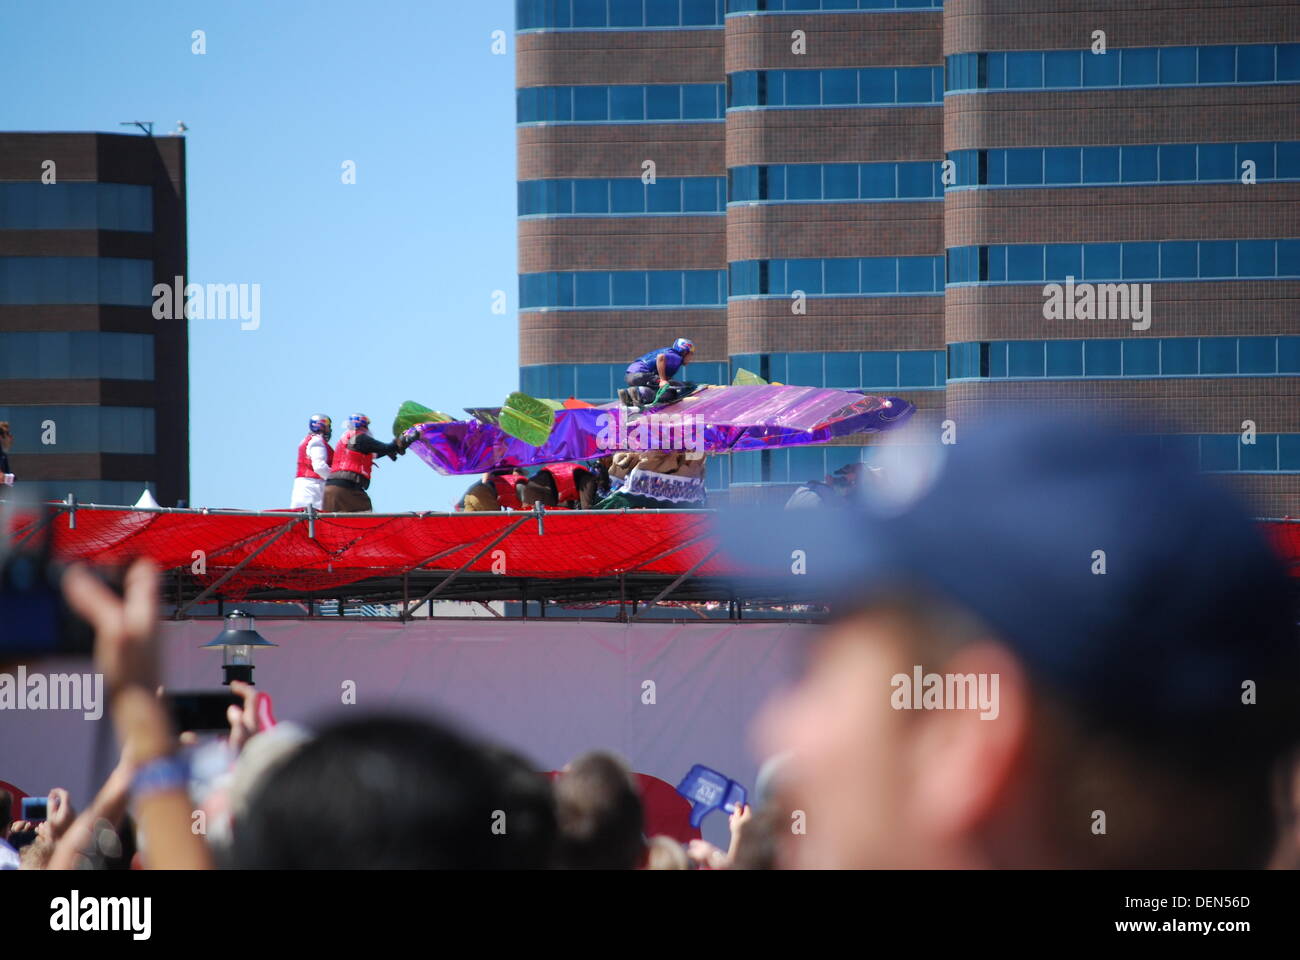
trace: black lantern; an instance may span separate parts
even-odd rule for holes
[[[201,648],[223,648],[223,658],[224,686],[235,680],[253,684],[253,648],[277,646],[266,640],[254,629],[254,617],[236,609],[226,616],[224,630],[213,640]]]

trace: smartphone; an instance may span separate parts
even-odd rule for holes
[[[21,802],[21,819],[33,823],[47,820],[48,808],[48,797],[24,797]]]
[[[242,706],[244,702],[242,697],[225,690],[217,691],[193,691],[172,693],[167,696],[171,713],[176,730],[180,732],[228,732],[227,708],[232,705]]]

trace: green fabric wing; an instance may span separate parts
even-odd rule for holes
[[[520,392],[514,392],[509,395],[500,411],[499,426],[503,432],[533,446],[542,446],[548,440],[555,422],[555,410],[545,402]]]

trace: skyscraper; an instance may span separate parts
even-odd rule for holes
[[[15,437],[10,464],[19,484],[40,497],[61,498],[72,492],[81,502],[133,503],[147,486],[164,505],[188,498],[188,338],[185,320],[155,319],[152,308],[154,284],[172,284],[186,273],[185,146],[184,138],[88,133],[0,133],[0,420],[9,420]]]
[[[1294,8],[1262,3],[1170,3],[1139,11],[1117,0],[1079,6],[1052,0],[732,0],[585,0],[520,0],[518,11],[521,386],[533,394],[611,399],[630,358],[682,335],[696,339],[701,362],[691,379],[722,383],[740,366],[780,382],[862,389],[909,398],[927,431],[1048,405],[1118,415],[1188,452],[1203,469],[1231,474],[1264,515],[1300,514],[1300,18]],[[831,447],[714,457],[711,484],[735,499],[772,498],[861,454],[860,447]]]

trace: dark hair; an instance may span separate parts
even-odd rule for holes
[[[396,715],[377,715],[328,726],[275,769],[251,797],[247,812],[235,825],[230,864],[239,868],[398,868],[473,869],[507,867],[510,847],[492,831],[494,816],[506,802],[499,787],[500,769],[482,746],[436,721]]]
[[[641,865],[645,852],[643,832],[643,806],[639,790],[629,769],[618,757],[606,752],[592,752],[579,757],[555,782],[556,802],[559,825],[558,866],[572,869],[636,869]]]
[[[488,751],[497,768],[501,794],[502,832],[493,839],[507,848],[508,865],[518,869],[545,869],[553,866],[557,836],[555,800],[549,779],[524,757],[506,748],[499,748]]]

